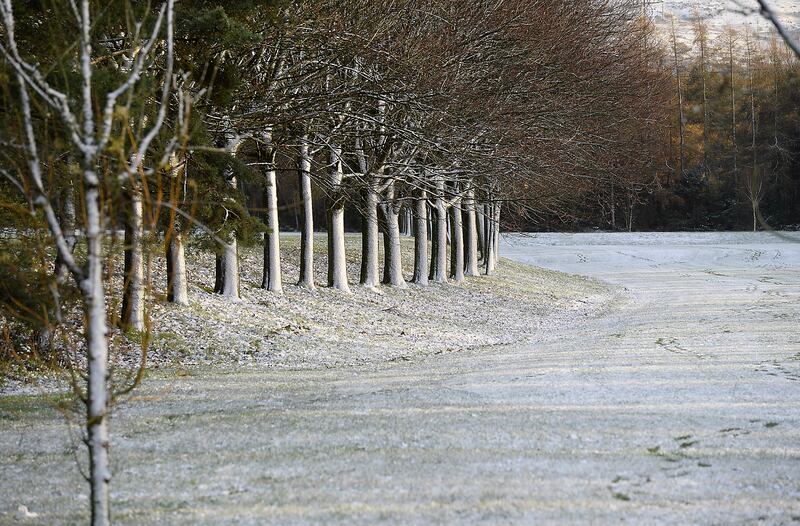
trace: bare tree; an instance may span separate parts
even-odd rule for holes
[[[3,174],[21,190],[30,203],[44,212],[54,249],[80,288],[85,319],[84,329],[87,361],[86,389],[79,392],[86,405],[86,442],[89,451],[92,524],[98,526],[110,524],[109,490],[111,477],[108,422],[112,397],[109,391],[108,344],[109,329],[104,280],[103,256],[105,231],[110,219],[110,208],[103,204],[103,186],[119,183],[135,185],[168,164],[169,157],[180,142],[177,137],[170,138],[155,158],[154,143],[167,122],[173,83],[173,0],[166,0],[158,11],[149,35],[134,34],[127,43],[131,51],[124,69],[128,72],[120,84],[104,93],[95,93],[93,78],[95,70],[92,45],[92,9],[90,0],[82,0],[70,3],[78,30],[76,65],[81,84],[76,95],[60,90],[50,83],[36,64],[25,59],[16,39],[14,14],[11,0],[1,0],[0,5],[5,43],[0,46],[0,52],[13,70],[17,84],[23,126],[27,171],[16,175],[3,170]],[[85,234],[86,254],[84,262],[80,263],[70,249],[64,227],[56,215],[43,171],[36,129],[39,121],[34,117],[34,104],[44,104],[59,118],[67,140],[74,151],[80,166],[80,196],[83,203],[83,230]],[[135,90],[163,41],[163,72],[156,113],[149,118],[139,114],[136,127],[119,121],[120,107],[132,116],[130,96],[127,103],[119,102]],[[113,137],[120,129],[135,136],[133,144],[115,141],[116,154],[121,161],[116,172],[100,171],[101,160],[111,146]],[[175,125],[176,133],[184,128]]]

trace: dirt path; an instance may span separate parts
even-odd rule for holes
[[[447,354],[385,366],[322,370],[220,374],[196,373],[179,379],[149,381],[139,401],[125,407],[114,421],[115,515],[118,524],[446,524],[469,523],[506,524],[787,524],[800,520],[800,256],[799,246],[765,237],[671,238],[544,237],[515,239],[503,249],[513,259],[597,277],[626,288],[627,301],[605,317],[563,320],[560,329],[542,334],[535,344]],[[0,435],[0,524],[15,523],[12,512],[20,502],[42,515],[29,524],[69,524],[84,518],[85,489],[65,448],[62,424],[38,410]]]

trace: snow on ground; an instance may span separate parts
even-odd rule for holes
[[[518,261],[578,272],[610,282],[627,298],[592,316],[565,314],[532,328],[527,343],[424,356],[367,367],[236,370],[190,368],[180,375],[155,374],[113,418],[114,514],[117,524],[356,524],[750,524],[783,525],[800,521],[800,252],[797,244],[765,234],[619,234],[549,235],[504,237],[503,253]],[[29,524],[70,524],[86,520],[86,487],[76,470],[65,428],[47,401],[36,397],[0,397],[0,524],[13,524],[20,504],[39,516]]]
[[[299,368],[351,365],[408,359],[414,355],[438,353],[473,347],[517,342],[525,339],[530,328],[540,323],[544,315],[562,309],[590,309],[589,303],[602,304],[606,297],[604,288],[580,279],[514,265],[501,268],[495,276],[470,279],[460,286],[431,284],[427,289],[410,284],[407,289],[384,287],[369,290],[357,285],[360,265],[360,235],[347,235],[349,272],[353,294],[347,294],[324,287],[327,266],[324,235],[316,236],[316,280],[320,287],[313,293],[293,285],[299,277],[299,236],[287,235],[282,239],[283,295],[261,289],[263,249],[259,247],[241,250],[242,301],[235,303],[212,293],[214,264],[213,254],[198,251],[188,260],[191,285],[191,307],[184,309],[158,302],[153,308],[154,334],[150,363],[161,366],[190,365],[263,366]],[[403,243],[406,278],[410,280],[413,269],[413,240],[405,237]],[[162,277],[158,271],[154,283],[160,282]]]
[[[425,289],[410,283],[407,289],[388,288],[368,289],[358,286],[360,235],[347,235],[348,261],[352,295],[326,288],[325,235],[316,236],[315,274],[319,288],[313,292],[295,286],[299,275],[299,236],[288,234],[282,238],[283,295],[261,289],[263,251],[261,247],[240,248],[241,301],[233,301],[212,293],[214,281],[214,254],[196,247],[187,247],[187,265],[190,287],[190,306],[180,307],[163,302],[163,294],[150,304],[151,331],[147,365],[150,369],[206,366],[221,370],[248,368],[315,368],[360,365],[407,360],[415,356],[450,352],[476,347],[520,342],[529,339],[531,331],[552,314],[587,315],[603,307],[610,297],[606,288],[588,280],[510,263],[500,268],[494,276],[469,279],[459,286],[432,284]],[[33,394],[59,387],[51,373],[0,378],[0,394],[22,393]],[[110,359],[121,376],[135,369],[140,357],[138,345],[127,345],[114,348]],[[163,258],[154,253],[151,281],[151,297],[158,296],[166,281]],[[405,237],[403,244],[406,277],[410,279],[413,268],[413,240]]]

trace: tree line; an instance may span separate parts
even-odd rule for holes
[[[522,218],[523,229],[560,228],[585,229],[591,227],[613,230],[746,230],[797,228],[800,224],[800,62],[791,46],[771,24],[715,28],[695,12],[690,18],[679,20],[667,15],[662,32],[665,48],[660,68],[668,75],[664,102],[667,111],[651,133],[638,139],[636,145],[650,150],[652,163],[648,168],[629,177],[610,177],[597,187],[596,199],[574,203],[568,215],[550,214],[538,223]],[[770,10],[768,20],[776,17]]]
[[[297,216],[301,226],[300,287],[314,289],[314,230],[323,226],[327,234],[327,286],[346,292],[354,285],[407,287],[400,248],[401,229],[413,234],[415,250],[412,284],[458,283],[496,268],[501,224],[570,213],[577,204],[591,201],[609,184],[634,189],[641,174],[656,170],[655,140],[669,105],[664,52],[638,2],[623,0],[529,0],[483,1],[393,0],[110,2],[87,0],[0,1],[0,191],[3,347],[5,355],[56,355],[69,369],[77,396],[85,403],[85,441],[88,447],[92,524],[110,523],[109,413],[114,401],[139,383],[146,360],[149,301],[167,301],[181,306],[190,303],[185,251],[207,248],[216,252],[214,291],[236,303],[240,293],[238,246],[263,242],[263,288],[278,294],[283,290],[278,191],[290,177],[298,188]],[[141,342],[141,367],[129,379],[110,374],[109,351],[134,339]],[[348,276],[344,250],[345,214],[357,214],[362,240],[360,276]],[[167,283],[149,285],[151,246],[157,246],[167,268]],[[324,206],[325,225],[315,225],[314,207]],[[78,343],[65,337],[70,330],[81,334]]]

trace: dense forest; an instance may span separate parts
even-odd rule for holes
[[[660,67],[669,73],[669,111],[658,132],[636,139],[639,145],[649,144],[652,162],[647,169],[631,178],[610,177],[598,190],[597,199],[585,200],[568,208],[568,214],[547,216],[543,222],[522,220],[521,225],[528,230],[551,229],[664,230],[746,230],[776,228],[797,229],[800,224],[800,61],[769,25],[756,32],[752,27],[727,27],[714,33],[706,21],[695,15],[691,20],[670,19],[666,28],[658,33],[666,48]]]

